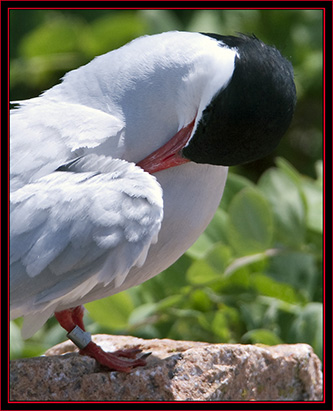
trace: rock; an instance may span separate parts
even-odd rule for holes
[[[133,337],[97,335],[92,339],[108,351],[140,345],[144,352],[152,352],[145,367],[136,368],[129,374],[101,370],[94,359],[76,354],[74,345],[69,341],[60,344],[47,351],[45,356],[11,361],[10,368],[10,401],[225,401],[230,400],[253,401],[265,400],[276,401],[322,401],[322,384],[321,363],[310,346],[303,344],[270,346],[229,344],[214,344],[164,339],[145,340]]]

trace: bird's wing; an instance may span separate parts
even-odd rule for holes
[[[110,153],[115,158],[121,158],[124,149],[123,145],[124,123],[121,118],[121,114],[113,115],[104,112],[84,105],[50,100],[39,97],[31,100],[20,102],[20,107],[11,110],[10,117],[10,163],[11,191],[52,172],[63,163],[85,153],[90,149],[95,151],[100,147],[101,153],[105,152]]]
[[[157,238],[163,216],[162,190],[155,178],[132,163],[117,159],[91,154],[67,163],[54,172],[11,193],[10,235],[11,289],[11,303],[14,317],[46,310],[53,312],[57,307],[73,304],[78,301],[97,285],[114,283],[114,288],[120,286],[125,279],[131,267],[143,265],[150,246]]]

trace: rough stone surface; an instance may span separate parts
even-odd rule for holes
[[[47,351],[45,356],[27,359],[11,361],[10,370],[10,401],[226,401],[231,400],[252,401],[261,400],[284,401],[322,401],[322,383],[321,364],[311,347],[305,344],[269,346],[230,344],[211,344],[196,342],[165,340],[145,340],[133,337],[97,335],[92,339],[108,351],[140,345],[144,352],[152,352],[145,367],[136,368],[129,374],[101,370],[94,359],[78,355],[75,351],[75,347],[69,340]]]

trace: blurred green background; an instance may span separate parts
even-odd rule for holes
[[[278,344],[303,342],[311,344],[318,356],[322,357],[322,94],[322,49],[323,15],[321,10],[73,10],[10,10],[10,100],[31,98],[54,85],[68,71],[88,62],[95,56],[112,50],[141,35],[171,30],[201,31],[232,35],[238,32],[253,33],[266,43],[276,46],[293,64],[298,97],[296,112],[291,127],[278,148],[271,156],[245,166],[231,168],[222,202],[213,220],[206,231],[184,256],[164,272],[144,284],[114,296],[87,305],[86,323],[88,331],[95,333],[129,334],[146,338],[167,338],[213,342]],[[65,332],[52,317],[46,325],[29,340],[23,341],[20,336],[21,318],[11,322],[11,358],[39,355],[53,345],[66,339]]]

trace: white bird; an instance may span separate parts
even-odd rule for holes
[[[267,46],[254,36],[223,36],[212,34],[180,32],[175,31],[139,38],[120,48],[98,57],[88,64],[66,74],[60,83],[36,98],[18,102],[19,106],[11,111],[10,124],[10,296],[11,318],[24,317],[22,335],[26,338],[33,335],[53,313],[83,353],[89,355],[111,369],[126,371],[145,363],[144,357],[138,358],[139,348],[105,354],[84,330],[82,304],[114,294],[141,283],[161,272],[178,259],[195,241],[209,223],[221,200],[229,166],[248,162],[267,155],[275,148],[291,122],[296,99],[292,66],[275,48]]]

